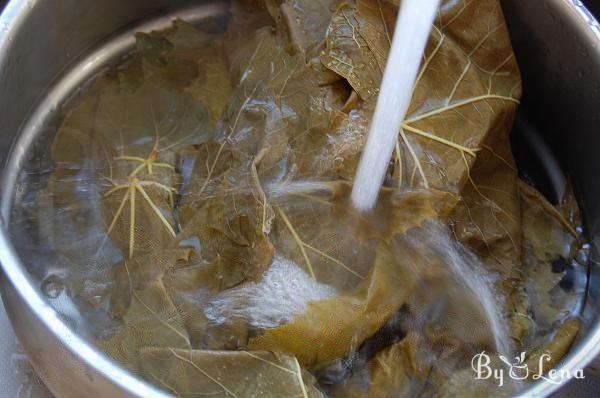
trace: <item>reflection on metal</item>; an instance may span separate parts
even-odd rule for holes
[[[585,6],[582,1],[578,0],[571,0],[577,12],[581,15],[583,19],[597,36],[600,40],[600,24],[592,14]]]

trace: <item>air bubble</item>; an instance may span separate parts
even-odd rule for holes
[[[59,276],[55,275],[51,275],[44,279],[44,280],[41,284],[41,289],[44,294],[48,297],[52,299],[56,298],[61,294],[64,289],[64,286]]]
[[[576,257],[576,261],[581,265],[585,265],[588,264],[589,260],[589,255],[587,250],[582,249],[581,251],[580,249]]]

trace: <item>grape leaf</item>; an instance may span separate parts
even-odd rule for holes
[[[281,19],[279,26],[284,29],[289,41],[289,46],[293,52],[299,52],[305,55],[307,59],[312,57],[324,43],[327,29],[333,12],[342,1],[340,0],[287,0],[281,3],[279,15]]]
[[[548,263],[559,257],[570,258],[570,246],[579,239],[579,235],[572,224],[551,204],[536,190],[523,182],[519,182],[519,189],[520,196],[523,203],[523,232],[527,240],[527,246],[539,260]]]
[[[104,349],[112,358],[134,370],[138,369],[139,349],[145,346],[192,348],[180,311],[173,302],[163,282],[163,276],[168,270],[187,266],[192,253],[191,249],[183,248],[172,249],[162,250],[126,260],[115,268],[113,275],[113,283],[110,300],[110,313],[114,317],[123,321],[122,329],[108,339],[98,340],[97,344]]]
[[[218,140],[228,142],[240,156],[253,157],[263,150],[267,150],[258,170],[261,179],[296,179],[306,177],[335,177],[340,167],[341,158],[336,162],[326,163],[322,161],[324,148],[333,141],[329,133],[349,117],[341,111],[349,93],[342,83],[323,83],[327,74],[320,69],[307,66],[302,56],[288,54],[280,40],[269,28],[258,31],[252,40],[244,42],[244,46],[230,55],[232,80],[238,83],[224,114],[218,133]],[[349,156],[355,156],[359,149],[354,150]]]
[[[292,356],[284,354],[256,351],[211,351],[185,350],[170,348],[147,348],[142,351],[141,361],[144,371],[148,378],[177,396],[184,397],[191,397],[199,394],[220,397],[249,397],[253,396],[270,397],[322,397],[314,379],[310,374],[301,368],[297,360]]]
[[[571,249],[580,237],[571,223],[551,204],[537,191],[521,181],[519,185],[519,195],[521,200],[523,227],[523,249],[522,270],[525,281],[525,288],[521,295],[526,299],[519,317],[515,320],[525,332],[529,332],[525,343],[536,346],[545,344],[549,341],[548,336],[554,329],[556,324],[563,321],[571,314],[569,310],[576,308],[583,298],[584,291],[579,292],[574,289],[566,291],[560,287],[561,280],[565,277],[575,254]]]
[[[267,236],[273,219],[273,212],[258,178],[257,165],[262,159],[258,158],[246,163],[241,173],[235,173],[230,169],[220,166],[230,153],[225,142],[221,144],[211,143],[199,148],[197,164],[190,181],[191,193],[187,193],[182,202],[182,222],[183,230],[178,239],[182,240],[197,237],[202,245],[201,256],[207,261],[217,263],[219,286],[219,290],[229,288],[245,281],[257,280],[270,264],[274,249]],[[220,177],[220,184],[213,192],[208,183],[213,180],[210,175]],[[209,149],[219,148],[215,153]]]
[[[524,281],[521,269],[522,259],[522,235],[521,202],[519,195],[517,170],[512,154],[508,135],[498,134],[486,138],[475,162],[468,172],[468,181],[463,190],[460,201],[450,218],[454,236],[476,253],[487,271],[496,275],[495,290],[508,299],[505,308],[506,315],[511,321],[512,336],[517,341],[521,341],[524,333],[523,322],[528,322],[527,318],[523,319],[524,305],[524,296],[523,291]]]
[[[190,142],[205,140],[209,132],[207,112],[204,107],[190,96],[148,81],[133,91],[120,87],[111,79],[99,83],[94,95],[89,95],[84,102],[73,110],[64,122],[53,144],[53,158],[57,163],[54,179],[55,197],[59,206],[75,203],[73,196],[83,181],[94,189],[89,195],[101,195],[106,228],[106,239],[110,236],[120,245],[128,258],[151,251],[174,239],[175,229],[172,213],[174,206],[174,194],[180,178],[175,171],[175,154],[178,147]],[[99,255],[106,243],[106,241],[97,248]]]
[[[577,318],[570,318],[565,321],[556,331],[546,344],[540,347],[530,354],[526,360],[526,363],[530,369],[534,369],[536,373],[545,373],[554,368],[567,353],[577,336],[581,326],[581,320]],[[549,356],[547,360],[540,360],[543,355]],[[539,369],[539,363],[543,364],[542,369]]]
[[[497,135],[492,142],[486,142],[476,161],[468,174],[468,182],[463,190],[461,201],[451,217],[453,229],[456,237],[475,251],[486,264],[489,270],[499,273],[505,279],[519,279],[519,268],[521,260],[521,214],[516,166],[511,153],[509,138],[505,135]]]
[[[378,0],[368,1],[360,0],[355,4],[343,4],[337,9],[332,18],[327,33],[327,47],[321,58],[325,66],[347,79],[350,84],[363,100],[367,100],[377,94],[382,77],[391,43],[391,31],[394,25],[390,23],[390,15],[394,16],[397,11],[391,6]]]
[[[111,315],[119,317],[124,316],[132,301],[131,290],[142,290],[147,283],[160,280],[166,271],[171,268],[175,268],[180,263],[188,263],[191,255],[191,249],[183,248],[175,249],[164,249],[138,257],[126,260],[121,264],[116,266],[113,276],[114,282],[111,297]]]
[[[332,388],[331,393],[336,396],[353,397],[375,396],[380,397],[406,397],[418,395],[423,389],[431,365],[420,359],[423,354],[420,350],[423,344],[418,334],[411,333],[401,341],[382,351],[369,361],[367,369],[354,374],[348,379]]]
[[[420,225],[423,220],[448,213],[455,202],[450,194],[437,191],[418,191],[401,193],[393,190],[383,189],[378,204],[368,216],[353,209],[350,199],[352,184],[341,182],[327,184],[317,184],[317,190],[303,191],[301,183],[296,189],[293,184],[286,187],[278,187],[269,200],[276,209],[276,215],[271,238],[278,251],[285,257],[300,265],[308,273],[318,280],[343,290],[355,287],[366,278],[373,262],[374,250],[379,241],[390,242],[394,236]]]
[[[136,33],[136,49],[131,59],[117,68],[117,76],[124,87],[135,89],[148,80],[153,80],[161,83],[168,87],[185,88],[198,78],[198,61],[213,49],[213,37],[200,31],[190,24],[180,19],[175,19],[169,29],[147,33],[141,32]]]
[[[381,240],[375,248],[374,259],[368,274],[358,285],[337,297],[309,303],[305,313],[296,317],[293,321],[278,327],[266,330],[264,334],[250,340],[249,347],[255,349],[288,352],[293,353],[303,365],[312,367],[346,355],[359,344],[378,330],[392,314],[396,312],[412,292],[416,279],[416,275],[412,267],[385,244],[385,240]],[[387,239],[393,239],[411,228],[417,227],[427,220],[441,218],[447,215],[454,203],[451,195],[445,198],[435,195],[417,194],[412,198],[410,193],[396,199],[398,214],[392,216],[390,225],[391,235]],[[320,254],[318,265],[332,260]],[[335,260],[332,265],[340,267]],[[299,259],[298,264],[303,260]]]
[[[130,286],[131,302],[127,311],[123,318],[124,323],[122,329],[110,339],[97,341],[97,345],[116,361],[135,372],[139,372],[139,361],[140,349],[147,346],[162,347],[192,348],[182,320],[176,308],[168,295],[162,282],[158,279],[147,283],[139,290],[133,288],[133,282]]]
[[[366,279],[353,291],[334,298],[308,303],[307,311],[287,324],[267,330],[264,334],[251,339],[248,348],[256,350],[266,350],[293,353],[303,365],[312,367],[345,356],[363,340],[374,333],[404,302],[412,290],[411,278],[407,271],[384,245],[379,245],[377,249],[374,262]]]
[[[186,267],[170,268],[163,273],[162,280],[165,288],[183,320],[185,327],[190,339],[191,344],[195,347],[200,345],[205,333],[208,321],[204,318],[201,307],[205,305],[207,300],[214,292],[213,286],[218,285],[214,279],[213,264],[207,264],[197,258],[197,255],[194,254]]]
[[[465,0],[460,2],[444,2],[432,34],[415,87],[409,112],[400,132],[395,157],[395,166],[392,174],[396,185],[432,187],[459,192],[465,183],[468,170],[474,161],[486,136],[505,132],[509,129],[520,94],[520,78],[498,1],[490,0],[474,2]],[[358,94],[373,107],[390,44],[389,40],[396,10],[391,4],[373,0],[360,0],[355,4],[342,5],[334,16],[328,32],[327,48],[321,58],[324,65],[345,77]],[[466,165],[462,157],[467,157]]]

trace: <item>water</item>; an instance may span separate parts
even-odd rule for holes
[[[61,293],[63,291],[64,287],[58,276],[54,275],[51,275],[42,281],[41,285],[41,289],[44,294],[49,298],[54,299],[58,297]]]
[[[390,161],[396,141],[411,100],[413,89],[422,58],[432,27],[433,21],[440,4],[441,0],[403,0],[400,9],[390,52],[367,142],[363,152],[356,178],[352,196],[353,206],[359,210],[368,210],[374,207]]]
[[[433,293],[436,285],[435,279],[424,275],[431,273],[446,280],[441,282],[441,288],[449,290],[447,308],[453,308],[452,315],[460,322],[470,326],[466,329],[473,335],[481,333],[487,334],[492,338],[497,353],[511,358],[513,350],[511,339],[504,313],[505,302],[493,286],[495,281],[493,275],[487,272],[485,266],[476,255],[463,245],[452,237],[448,227],[438,222],[429,222],[419,230],[411,232],[409,240],[410,249],[419,255],[426,254],[430,259],[428,264],[439,264],[440,270],[431,269],[427,270],[417,269],[413,270],[422,280],[424,290],[429,289],[430,285]],[[488,330],[473,330],[471,325],[478,324],[478,318],[481,323],[479,327]],[[457,336],[462,338],[478,340],[472,336]],[[426,297],[430,293],[425,291]],[[428,308],[423,312],[429,312]]]
[[[257,283],[252,283],[225,291],[213,298],[204,312],[208,319],[214,322],[222,324],[232,319],[241,319],[258,329],[264,329],[276,327],[284,323],[291,322],[294,317],[305,312],[309,302],[327,299],[338,294],[335,288],[326,284],[320,283],[312,278],[295,263],[283,257],[276,255],[271,266],[265,273],[261,281]]]
[[[471,251],[454,239],[447,226],[435,222],[408,232],[402,240],[398,257],[422,282],[410,302],[409,311],[403,307],[375,334],[375,338],[383,336],[381,344],[372,344],[370,339],[351,354],[352,363],[366,367],[369,360],[379,352],[400,341],[409,331],[432,340],[419,347],[425,357],[436,349],[433,343],[436,338],[465,349],[450,356],[461,363],[453,366],[444,355],[434,355],[424,359],[437,363],[451,377],[463,366],[468,366],[470,352],[482,347],[510,358],[513,350],[504,313],[506,303],[494,286],[495,278]],[[45,184],[28,184],[20,195],[23,211],[13,229],[19,229],[25,238],[18,241],[20,251],[33,275],[40,280],[41,289],[64,321],[90,341],[110,339],[121,325],[110,316],[109,296],[114,287],[112,270],[122,265],[118,247],[104,246],[105,256],[97,262],[98,244],[103,240],[105,224],[99,214],[98,198],[90,188],[76,190],[84,205],[68,208],[56,208],[45,199],[51,194],[43,189]],[[331,286],[316,281],[299,267],[304,264],[276,255],[270,267],[260,279],[231,289],[204,301],[206,293],[200,288],[191,292],[184,291],[181,296],[193,304],[196,318],[203,310],[209,321],[219,325],[231,319],[240,319],[256,330],[274,327],[289,322],[306,311],[308,303],[333,297],[341,293]],[[378,108],[379,122],[385,129],[373,129],[361,167],[366,172],[357,176],[354,199],[369,196],[375,202],[381,184],[368,161],[369,156],[387,167],[389,158],[380,155],[394,147],[377,138],[383,133],[394,139],[399,128],[392,130],[388,112],[391,105],[400,125],[404,116],[399,114],[399,91],[408,95],[409,89],[394,91],[397,81],[392,85],[384,83]],[[331,186],[319,180],[278,180],[262,186],[266,198],[278,203],[296,194],[319,194],[327,199]],[[53,169],[43,169],[42,162],[30,162],[40,168],[22,178],[27,182],[32,179],[44,180]],[[81,223],[80,228],[60,229],[60,235],[47,225],[64,226],[70,213]],[[344,241],[337,235],[333,236],[324,233],[312,244]],[[182,242],[201,253],[202,245],[197,236]],[[246,186],[236,186],[226,194],[249,193]],[[577,256],[581,262],[588,262],[589,247]],[[412,88],[409,74],[403,73],[404,87]],[[411,324],[404,324],[406,312],[416,320]],[[431,24],[415,23],[414,16],[409,24],[428,28]],[[311,209],[320,207],[309,202],[306,206],[308,218]],[[327,253],[335,254],[337,249],[324,244]],[[68,262],[70,254],[86,261]],[[411,52],[409,58],[416,63],[422,59]],[[390,67],[390,75],[395,77],[400,68]],[[396,65],[399,61],[392,55],[389,65]],[[358,354],[365,354],[363,362],[355,359]],[[189,173],[182,173],[183,181],[189,180]],[[349,222],[342,211],[340,221]],[[60,255],[54,252],[59,246],[64,250]],[[580,272],[574,276],[585,278],[585,272]],[[404,0],[405,7],[416,2]],[[57,264],[57,268],[50,271],[48,266]],[[398,22],[402,29],[406,28],[405,22]],[[388,339],[386,333],[397,334]]]
[[[511,343],[511,339],[506,322],[503,316],[502,306],[502,302],[494,292],[491,278],[485,276],[482,271],[484,267],[474,254],[470,253],[465,247],[456,242],[452,242],[446,233],[446,238],[449,245],[448,255],[449,257],[447,264],[454,274],[459,284],[463,285],[474,299],[478,300],[487,321],[489,329],[493,336],[497,353],[506,357],[511,358],[514,350]],[[453,251],[451,246],[455,246]]]
[[[440,4],[439,0],[406,0],[402,2],[390,53],[369,135],[355,180],[352,195],[353,206],[359,210],[368,210],[374,207],[400,130],[411,100],[414,84],[428,39],[433,21]],[[450,237],[446,227],[436,225],[429,228],[414,245],[421,246],[425,243],[424,250],[432,248],[444,261],[457,285],[461,285],[474,302],[478,302],[494,342],[498,354],[509,357],[512,353],[511,340],[501,308],[502,304],[493,291],[491,279],[482,272],[484,268],[476,256]]]

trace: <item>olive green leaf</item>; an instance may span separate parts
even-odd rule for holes
[[[286,0],[281,5],[279,15],[281,20],[279,25],[284,29],[289,41],[289,46],[292,51],[305,54],[308,59],[319,50],[324,44],[327,30],[333,13],[342,0]]]
[[[245,163],[241,170],[231,169],[231,163],[225,163],[226,159],[232,160],[227,142],[221,144],[209,143],[199,148],[195,167],[190,180],[190,191],[185,193],[182,201],[181,216],[183,230],[177,239],[181,240],[196,237],[202,243],[201,257],[215,265],[219,283],[218,290],[229,288],[245,281],[258,280],[271,262],[274,249],[267,236],[270,231],[274,214],[258,177],[257,164],[261,161],[260,157]],[[211,183],[216,179],[219,184],[213,187]]]
[[[158,279],[145,284],[142,289],[133,289],[133,281],[130,286],[131,302],[127,311],[123,317],[123,325],[121,330],[110,339],[97,341],[97,345],[116,361],[133,371],[138,372],[140,349],[147,346],[162,347],[173,347],[190,349],[191,345],[182,318],[168,295],[162,282]]]
[[[102,195],[106,228],[106,237],[111,236],[121,246],[128,257],[150,251],[174,238],[176,233],[172,215],[179,177],[175,170],[175,152],[179,147],[191,142],[203,142],[209,133],[208,116],[204,107],[189,95],[149,82],[142,85],[133,91],[116,87],[112,80],[98,88],[99,93],[72,111],[63,124],[53,144],[53,158],[59,164],[54,175],[64,183],[55,184],[60,190],[75,191],[83,173],[87,175],[98,194]],[[98,253],[104,248],[101,243]],[[60,201],[61,192],[57,192]]]
[[[392,220],[385,231],[368,229],[369,224],[361,222],[360,218],[347,221],[349,225],[381,239],[374,247],[373,259],[368,271],[355,287],[333,298],[308,303],[306,312],[296,317],[289,323],[265,331],[265,333],[250,340],[249,345],[251,349],[278,351],[293,353],[303,365],[312,367],[345,356],[380,328],[401,306],[411,294],[417,278],[411,264],[407,264],[395,251],[384,242],[394,239],[412,228],[420,227],[427,220],[445,218],[454,205],[454,199],[450,194],[446,197],[430,192],[417,192],[389,198],[393,211],[382,211],[381,216],[386,215]],[[319,276],[320,268],[323,264],[346,280],[349,270],[342,266],[342,260],[346,261],[346,257],[335,258],[341,254],[327,250],[326,241],[311,240],[320,235],[310,234],[299,228],[294,235],[290,226],[286,225],[289,231],[287,247],[296,251],[290,251],[297,264],[304,264]],[[366,256],[364,244],[355,256]],[[321,230],[318,224],[311,227]],[[363,270],[352,270],[358,274]],[[335,211],[344,212],[343,208]]]
[[[433,187],[458,192],[466,181],[466,175],[487,135],[503,134],[509,129],[520,94],[520,78],[499,4],[494,0],[449,2],[444,3],[433,31],[415,87],[409,112],[400,132],[395,155],[395,166],[392,174],[396,185]],[[395,18],[396,9],[388,3],[374,0],[360,0],[355,4],[342,5],[337,11],[328,30],[327,49],[321,58],[324,65],[345,77],[357,93],[373,107],[375,94],[380,83],[390,44],[391,27]],[[465,28],[465,20],[478,21]]]
[[[366,215],[354,209],[350,200],[351,184],[342,182],[328,184],[324,183],[304,186],[300,184],[277,187],[270,201],[276,210],[273,231],[270,236],[277,249],[282,255],[298,264],[315,279],[344,290],[355,287],[366,279],[374,259],[375,248],[380,241],[390,242],[394,236],[420,225],[423,220],[446,215],[455,203],[453,197],[449,194],[437,191],[418,191],[401,193],[393,190],[383,189],[377,206],[370,214]]]
[[[575,339],[581,327],[581,320],[577,318],[569,318],[556,331],[546,344],[538,348],[528,356],[526,363],[530,369],[533,369],[535,373],[545,373],[554,368],[567,353]],[[540,363],[543,365],[540,370]],[[544,355],[546,359],[542,358]]]
[[[406,397],[418,395],[423,390],[431,365],[421,359],[423,340],[418,334],[411,333],[401,341],[380,352],[369,361],[367,369],[354,374],[348,379],[332,388],[332,395],[348,397],[362,397],[366,396],[381,397]]]
[[[250,397],[254,396],[269,397],[323,397],[322,393],[317,389],[314,378],[307,372],[302,369],[296,358],[290,355],[259,351],[211,351],[185,350],[173,348],[147,348],[142,351],[141,363],[147,378],[177,396],[184,397],[192,397],[200,394],[218,397]]]
[[[545,344],[549,341],[548,336],[559,322],[571,315],[568,309],[577,308],[577,303],[581,301],[583,292],[561,289],[560,283],[567,273],[567,269],[574,257],[575,251],[571,249],[579,238],[574,226],[566,219],[556,207],[551,204],[537,191],[523,182],[518,185],[521,202],[523,230],[523,248],[522,271],[526,281],[525,292],[521,295],[527,298],[526,307],[519,318],[523,328],[530,332],[528,336],[528,344],[536,346]]]

